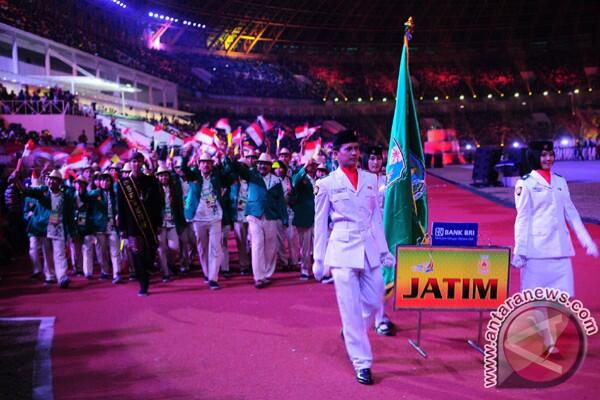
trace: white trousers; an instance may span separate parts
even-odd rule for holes
[[[264,216],[260,219],[253,216],[248,216],[249,231],[251,238],[251,255],[254,280],[259,281],[263,280],[272,276],[275,270],[276,262],[276,252],[278,243],[277,236],[278,225],[281,224],[281,220],[267,220]]]
[[[120,268],[121,266],[119,256],[119,237],[116,231],[112,231],[110,232],[96,233],[96,239],[97,243],[96,250],[101,252],[97,255],[101,267],[101,271],[106,274],[110,274],[110,267],[112,264],[112,275],[114,279],[120,275]]]
[[[314,229],[312,226],[307,228],[301,227],[295,227],[297,234],[299,243],[300,253],[300,265],[302,274],[310,275],[311,268],[313,263],[312,259],[313,247],[313,239]]]
[[[248,222],[234,222],[234,231],[239,257],[239,262],[241,270],[250,266],[250,254],[248,246]]]
[[[46,280],[49,280],[55,278],[53,270],[54,271],[50,240],[45,237],[33,236],[29,236],[29,253],[33,266],[33,274],[43,272]]]
[[[83,272],[86,277],[92,277],[94,270],[94,253],[96,245],[96,240],[97,240],[95,235],[86,235],[83,240],[82,248],[83,260]]]
[[[287,228],[281,222],[278,226],[277,231],[278,248],[277,252],[278,258],[281,263],[286,266],[294,267],[298,265],[299,243],[298,233],[295,226],[291,225],[291,221],[289,225]]]
[[[336,296],[342,322],[344,339],[347,352],[355,370],[371,367],[373,358],[372,352],[367,333],[368,329],[372,326],[374,315],[383,302],[384,294],[384,284],[382,275],[378,268],[371,268],[366,257],[364,270],[349,268],[331,268],[331,270],[335,285]]]
[[[158,257],[163,276],[170,276],[171,274],[169,269],[169,265],[174,265],[175,259],[174,261],[175,256],[179,251],[179,239],[177,231],[175,227],[168,228],[164,227],[160,227],[158,233]]]
[[[71,263],[72,267],[75,272],[82,270],[82,246],[83,240],[81,236],[70,237],[69,243]]]
[[[186,226],[179,237],[180,245],[180,251],[181,267],[185,270],[189,270],[191,264],[193,249],[196,244],[193,229],[191,223],[186,223]]]
[[[220,269],[225,272],[229,272],[229,262],[228,239],[231,229],[230,225],[222,226],[222,257]]]
[[[54,263],[54,267],[56,278],[59,284],[63,279],[67,278],[67,270],[68,266],[66,252],[66,243],[64,239],[47,239],[51,241],[53,258]],[[52,277],[47,276],[47,280]]]
[[[221,244],[222,238],[222,234],[221,219],[213,222],[203,222],[193,221],[193,227],[196,238],[196,244],[204,276],[211,281],[218,281],[218,275],[222,254],[222,248]]]

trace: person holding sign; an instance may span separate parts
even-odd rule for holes
[[[561,176],[551,171],[555,158],[553,143],[549,141],[536,141],[528,144],[527,159],[532,171],[518,180],[515,189],[515,201],[517,212],[515,224],[515,244],[512,265],[517,268],[521,268],[521,290],[539,287],[549,287],[567,292],[570,296],[574,296],[573,272],[570,258],[575,254],[567,226],[568,222],[581,244],[585,248],[588,255],[598,257],[598,248],[585,228],[577,211],[571,200],[566,180]],[[542,326],[540,330],[549,354],[558,353],[549,327]],[[536,322],[547,324],[547,316],[536,316]]]
[[[354,367],[357,381],[362,384],[371,385],[373,381],[370,370],[373,357],[367,333],[368,327],[372,326],[375,313],[380,309],[384,296],[384,284],[382,274],[379,268],[388,255],[388,248],[383,228],[381,211],[378,202],[378,185],[377,178],[374,174],[357,169],[360,154],[357,134],[350,129],[338,133],[334,140],[334,154],[340,167],[328,176],[315,182],[315,208],[314,257],[313,272],[318,281],[330,271],[334,281],[337,300],[343,327],[342,333],[348,355]],[[331,220],[332,229],[330,237],[328,231],[329,220]]]

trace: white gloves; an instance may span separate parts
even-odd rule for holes
[[[380,254],[380,264],[383,266],[395,266],[396,262],[395,258],[391,253],[387,252]]]
[[[597,245],[592,241],[590,240],[589,242],[585,243],[584,248],[586,249],[586,253],[588,256],[599,257],[600,254],[599,253]]]
[[[323,277],[325,274],[325,267],[322,261],[314,260],[313,267],[312,266],[313,274],[314,276],[317,281],[321,281]]]
[[[526,262],[526,257],[522,255],[513,254],[512,260],[511,263],[515,268],[521,268],[525,266]]]

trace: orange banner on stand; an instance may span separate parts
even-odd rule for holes
[[[510,249],[502,247],[442,247],[398,246],[396,250],[397,263],[396,267],[394,309],[441,309],[474,310],[496,309],[508,296],[508,289]]]

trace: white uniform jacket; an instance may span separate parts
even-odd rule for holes
[[[566,180],[557,174],[552,174],[550,185],[536,170],[518,180],[515,189],[515,201],[517,212],[515,224],[515,243],[514,252],[515,256],[522,256],[526,258],[557,258],[574,256],[574,250],[566,222],[567,221],[583,246],[593,242],[589,234],[585,228],[577,211],[571,200]]]
[[[342,267],[364,269],[365,255],[372,268],[379,266],[382,254],[387,254],[388,250],[382,224],[382,217],[378,202],[379,190],[377,176],[368,172],[359,170],[357,191],[352,185],[342,169],[338,168],[328,176],[316,182],[315,193],[315,223],[314,256],[315,262],[323,264],[327,269],[331,267]],[[332,230],[328,241],[328,221],[330,217]]]

